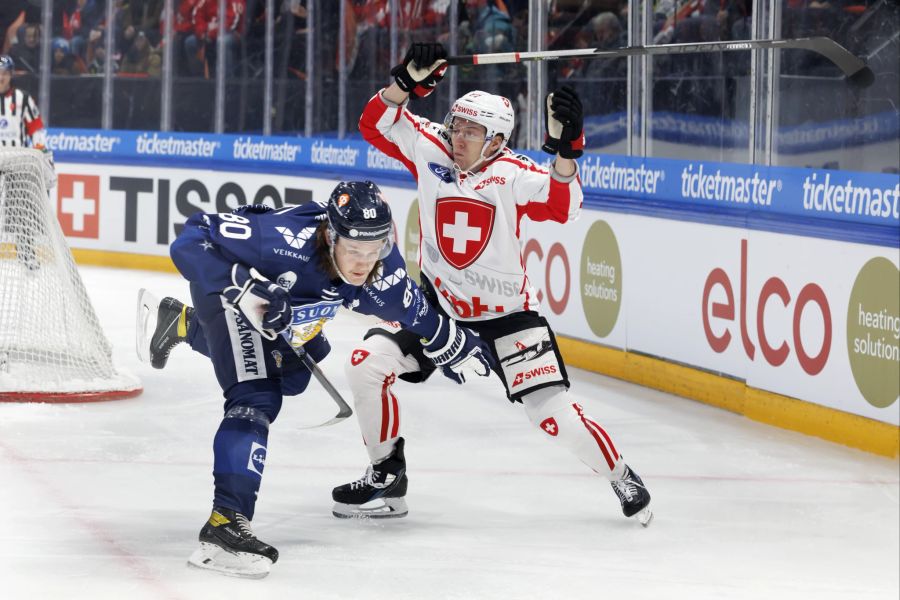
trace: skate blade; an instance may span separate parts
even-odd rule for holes
[[[362,519],[379,519],[398,518],[405,517],[408,513],[408,508],[404,498],[386,498],[382,499],[377,499],[361,505],[355,505],[339,503],[335,502],[332,513],[337,518],[349,519],[353,518]]]
[[[649,506],[648,506],[632,516],[644,527],[648,527],[653,518],[653,513]]]
[[[195,568],[214,571],[229,576],[254,579],[260,579],[266,577],[270,572],[272,561],[265,557],[254,554],[240,552],[234,553],[213,544],[201,542],[200,547],[188,558],[188,565]]]
[[[139,358],[142,362],[150,364],[150,340],[152,335],[155,330],[157,323],[159,300],[154,294],[141,287],[138,294],[136,317],[136,350]]]

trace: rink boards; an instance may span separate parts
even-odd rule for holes
[[[562,339],[570,363],[720,406],[755,419],[890,456],[898,455],[900,364],[900,258],[895,244],[867,244],[770,231],[738,222],[673,218],[664,210],[658,216],[609,210],[589,201],[580,219],[570,224],[530,223],[523,232],[524,259],[544,311]],[[247,203],[264,202],[275,207],[305,202],[329,194],[338,176],[300,177],[262,173],[59,161],[55,209],[78,262],[174,271],[167,249],[193,211],[222,212]],[[411,272],[416,273],[418,229],[415,189],[375,175],[392,204],[401,246]],[[497,285],[489,274],[470,269],[463,274],[471,285],[486,289]]]

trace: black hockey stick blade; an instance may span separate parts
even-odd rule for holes
[[[305,366],[328,393],[339,409],[337,414],[329,420],[319,424],[300,427],[300,429],[311,429],[334,425],[350,417],[353,413],[351,408],[314,360],[308,354],[302,347],[295,347],[290,340],[291,333],[287,331],[281,334],[285,340]]]
[[[710,42],[636,46],[608,50],[594,49],[500,53],[454,56],[447,59],[449,65],[479,65],[567,59],[611,59],[632,56],[667,55],[712,52],[741,51],[761,49],[805,49],[816,53],[826,58],[840,69],[851,83],[863,87],[870,85],[874,80],[874,74],[864,61],[830,38],[824,37],[813,37],[781,40],[757,40]]]

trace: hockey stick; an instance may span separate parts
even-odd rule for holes
[[[551,51],[519,52],[467,55],[448,57],[447,62],[451,65],[461,65],[472,64],[477,65],[511,63],[572,58],[591,59],[610,59],[630,56],[663,55],[767,49],[805,49],[816,53],[826,58],[840,69],[851,83],[860,87],[867,87],[874,82],[874,74],[864,61],[830,38],[824,37],[813,37],[781,40],[755,40],[719,42],[707,42],[637,46],[609,50],[593,49],[586,49]]]
[[[353,414],[351,407],[346,402],[338,391],[328,379],[317,364],[302,347],[295,347],[291,342],[291,332],[288,330],[282,333],[282,336],[305,366],[328,393],[337,405],[339,409],[338,413],[332,418],[325,422],[315,425],[301,427],[301,429],[310,429],[333,425],[344,420]]]

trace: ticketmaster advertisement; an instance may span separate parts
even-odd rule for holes
[[[900,424],[900,265],[897,176],[804,170],[800,175],[760,167],[679,161],[675,164],[593,155],[580,162],[589,201],[579,220],[569,223],[527,223],[522,232],[522,256],[543,311],[560,334],[611,347],[642,353],[745,381],[751,386],[893,424]],[[358,144],[337,142],[311,149],[307,140],[267,145],[243,138],[232,142],[227,151],[259,161],[291,161],[307,151],[309,160],[325,160],[335,170],[331,173],[292,168],[273,174],[233,166],[227,170],[199,163],[183,167],[59,160],[55,210],[71,247],[167,257],[168,247],[193,212],[224,212],[243,204],[264,203],[277,208],[329,195],[339,177],[377,180],[392,205],[400,245],[411,273],[418,272],[418,203],[408,176],[401,182],[395,162]],[[750,224],[753,215],[765,212],[798,216],[806,213],[836,224],[876,228],[878,243],[854,243],[769,230]],[[679,218],[672,207],[678,204],[742,207],[747,210],[746,227]],[[613,201],[633,202],[644,197],[669,198],[670,204],[656,215],[618,210]],[[470,285],[496,290],[499,284],[475,265],[463,272]],[[200,154],[220,152],[213,139],[181,143],[175,151]],[[139,137],[143,151],[173,151],[169,139]],[[116,142],[107,137],[80,140],[99,151]],[[602,189],[609,211],[590,201]]]

